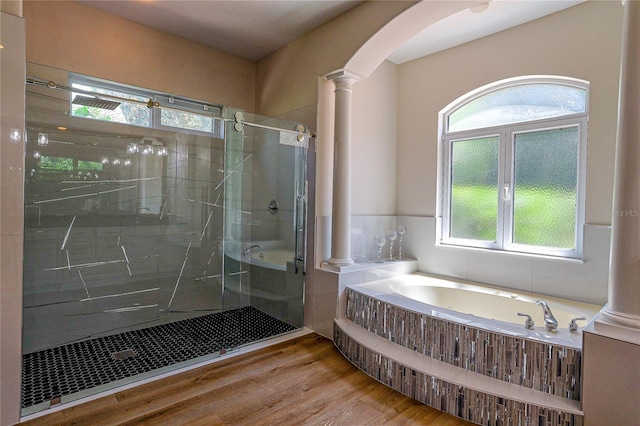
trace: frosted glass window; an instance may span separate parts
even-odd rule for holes
[[[479,97],[467,103],[449,115],[448,128],[450,132],[489,127],[582,113],[586,112],[586,92],[585,88],[556,84],[527,84],[503,88]]]
[[[488,241],[496,241],[498,208],[498,172],[499,138],[495,136],[483,138],[455,141],[452,145],[451,190],[450,225],[450,237],[455,238],[470,239]]]
[[[515,156],[514,175],[515,179],[513,201],[513,242],[519,244],[574,249],[575,245],[576,209],[579,127],[516,134],[514,146]]]
[[[440,165],[442,187],[439,193],[440,243],[467,247],[574,258],[582,257],[585,198],[588,108],[588,82],[567,77],[545,76],[525,76],[500,81],[473,91],[453,102],[440,113],[441,125],[442,161]]]

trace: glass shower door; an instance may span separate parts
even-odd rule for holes
[[[163,126],[149,127],[112,122],[104,119],[131,112],[121,108],[108,113],[97,107],[88,111],[94,119],[69,116],[73,92],[62,85],[46,86],[28,85],[27,96],[23,302],[23,415],[215,357],[245,345],[294,330],[303,326],[305,177],[307,132],[296,123],[245,114],[239,120],[231,109],[228,116],[214,118],[215,131],[207,133]]]
[[[228,116],[234,118],[227,122],[225,131],[226,149],[226,171],[227,189],[225,193],[225,302],[230,306],[248,306],[296,328],[303,327],[306,190],[306,166],[308,138],[299,124],[230,110]]]

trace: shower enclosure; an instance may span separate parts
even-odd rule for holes
[[[255,115],[208,103],[198,114],[163,93],[145,102],[125,99],[115,90],[92,95],[84,89],[73,89],[64,72],[39,68],[40,74],[52,73],[59,81],[33,77],[27,79],[25,186],[23,355],[23,415],[224,354],[244,345],[303,327],[307,147],[309,135],[304,125]],[[115,114],[151,116],[149,127],[119,122]]]

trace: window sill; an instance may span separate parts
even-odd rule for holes
[[[435,243],[435,247],[444,247],[454,249],[459,249],[463,251],[474,251],[495,254],[501,256],[515,256],[528,258],[549,260],[563,262],[578,264],[584,264],[585,262],[582,257],[566,257],[550,255],[546,254],[530,253],[511,251],[477,247],[466,246],[439,241]]]

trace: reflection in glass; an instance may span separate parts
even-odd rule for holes
[[[43,146],[48,145],[48,134],[46,133],[42,133],[42,132],[38,134],[37,144],[40,146]]]

